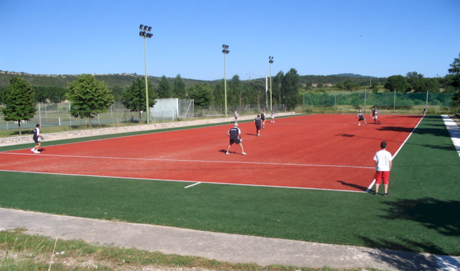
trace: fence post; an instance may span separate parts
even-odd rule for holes
[[[69,126],[72,126],[71,117],[71,110],[70,112],[71,108],[71,104],[69,101],[69,123],[70,121]]]
[[[365,94],[364,101],[363,114],[365,112],[366,102],[366,93],[367,93],[365,89]]]
[[[395,115],[395,110],[396,96],[396,90],[395,88],[394,95],[394,113]]]
[[[39,111],[39,125],[42,126],[41,123],[41,116],[40,103],[38,103]]]

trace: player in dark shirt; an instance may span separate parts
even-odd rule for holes
[[[239,144],[240,147],[242,152],[242,155],[246,155],[246,152],[245,154],[244,149],[242,143],[241,135],[241,131],[238,127],[238,125],[239,124],[235,123],[233,128],[231,128],[228,132],[228,134],[230,138],[230,142],[228,146],[226,154],[230,154],[230,149],[231,147],[234,143]]]
[[[265,123],[265,112],[264,110],[261,114],[262,125],[262,129],[264,129]]]
[[[257,132],[257,136],[260,136],[260,132],[261,126],[262,121],[259,115],[258,114],[254,121],[256,128]]]

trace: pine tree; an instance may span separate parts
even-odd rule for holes
[[[139,111],[139,119],[141,119],[141,111],[147,111],[146,104],[145,78],[138,78],[132,82],[131,86],[128,87],[123,94],[123,105],[128,109],[132,111]],[[154,90],[150,81],[148,81],[148,89],[149,103],[149,107],[153,107],[155,103],[155,97]]]
[[[6,91],[5,91],[3,95],[3,102],[6,106],[2,109],[5,121],[17,121],[18,125],[19,135],[21,135],[21,121],[30,120],[35,114],[37,109],[36,108],[35,93],[33,89],[27,81],[23,78],[19,76],[16,76],[11,79]]]

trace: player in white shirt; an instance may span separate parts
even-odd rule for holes
[[[376,153],[374,157],[374,161],[376,162],[376,170],[375,179],[376,181],[375,186],[375,195],[378,195],[378,191],[382,180],[384,184],[384,196],[389,196],[388,191],[390,172],[392,166],[392,162],[393,158],[390,152],[386,151],[387,144],[384,140],[381,144],[381,150]]]

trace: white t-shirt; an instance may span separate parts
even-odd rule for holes
[[[393,158],[391,154],[391,153],[385,150],[380,150],[375,154],[374,159],[377,163],[377,171],[390,171],[390,160],[391,162]]]

